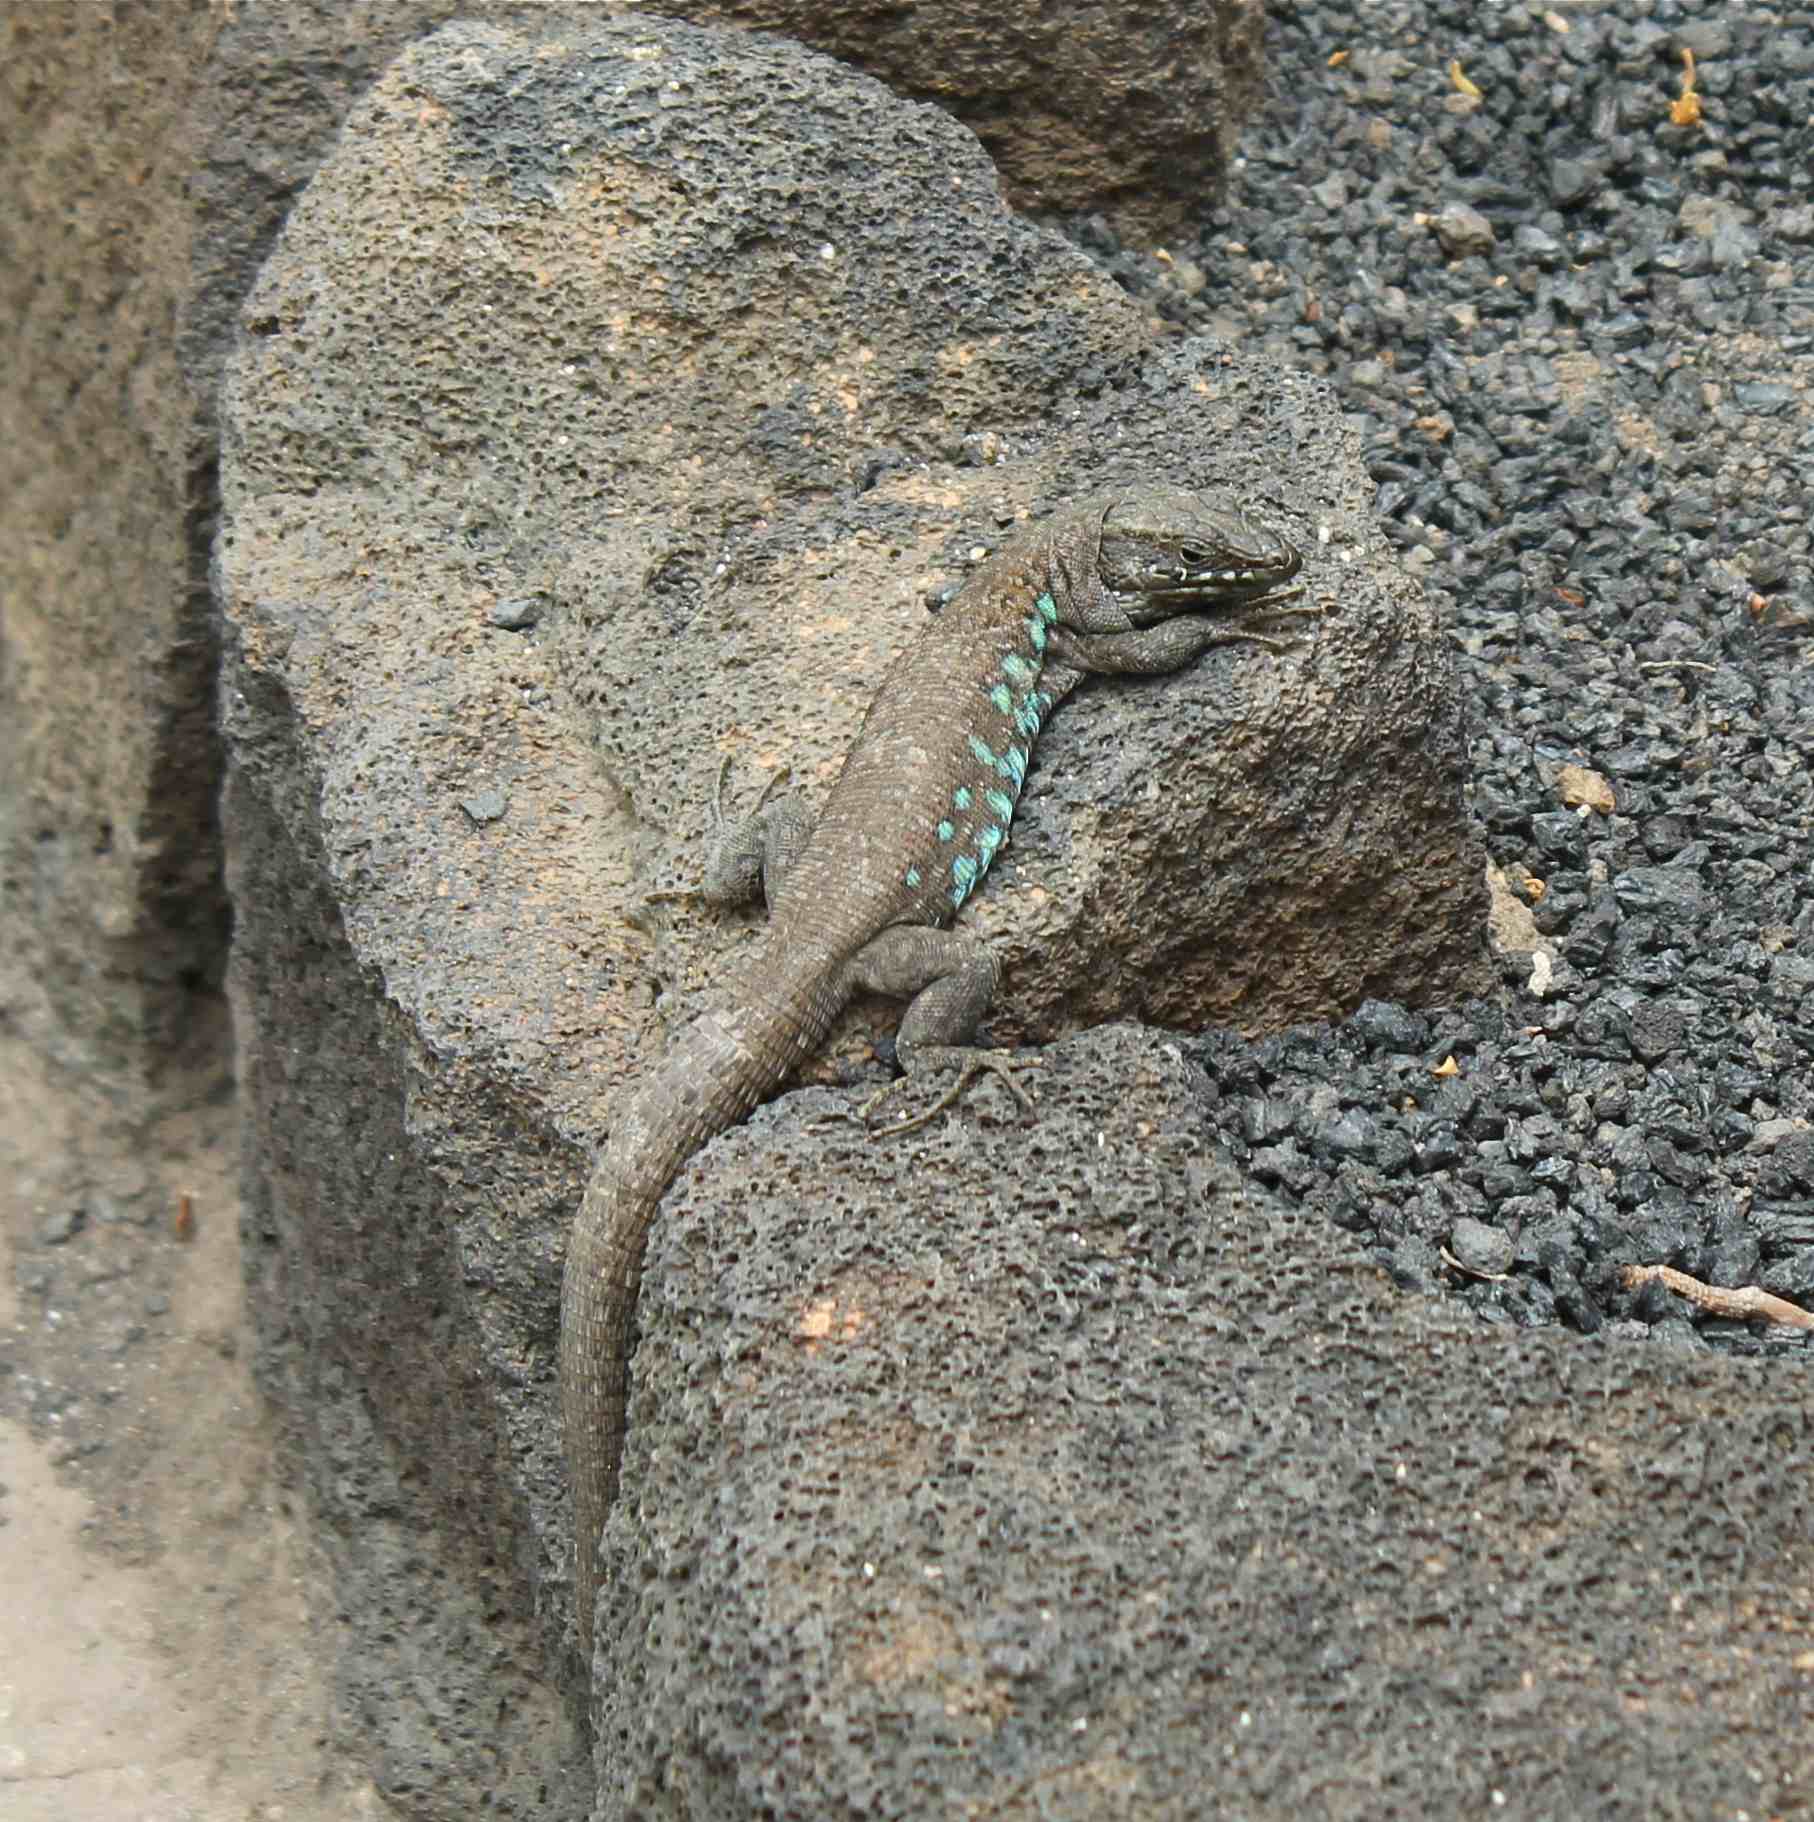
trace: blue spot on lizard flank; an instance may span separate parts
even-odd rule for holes
[[[1001,714],[1012,714],[1014,707],[1014,702],[1010,689],[1004,684],[996,684],[988,690],[989,699]]]
[[[1058,619],[1058,609],[1054,598],[1050,592],[1040,594],[1034,604],[1040,617],[1049,625],[1056,624]]]
[[[996,755],[985,741],[973,734],[968,739],[969,748],[974,757],[985,766],[992,766],[998,763]]]
[[[961,905],[975,883],[978,873],[977,862],[966,854],[955,859],[952,866],[953,889],[951,895],[954,905]]]
[[[905,874],[905,882],[909,888],[918,888],[922,882],[922,877],[920,871],[917,867],[910,867]]]
[[[1017,654],[1011,653],[1003,659],[1002,670],[1011,683],[1024,685],[1032,682],[1038,675],[1036,667]]]
[[[953,793],[953,804],[960,811],[967,811],[971,808],[973,800],[972,794],[966,786],[958,786]]]
[[[1029,617],[1027,625],[1030,642],[1037,653],[1043,653],[1047,643],[1047,633],[1045,625],[1037,616]]]
[[[954,825],[948,820],[941,820],[937,827],[937,837],[942,842],[948,842],[953,839],[955,832]]]
[[[1010,745],[1005,755],[995,763],[1004,777],[1012,778],[1017,792],[1024,782],[1028,753],[1024,747]]]
[[[999,790],[991,789],[984,792],[985,800],[992,811],[1006,823],[1012,816],[1015,806],[1014,799],[1007,793]]]
[[[1020,704],[1015,715],[1015,723],[1018,730],[1030,738],[1037,736],[1041,726],[1041,712],[1036,695],[1031,693]]]
[[[978,840],[978,859],[982,868],[987,866],[1006,839],[1006,829],[992,825],[980,833]]]

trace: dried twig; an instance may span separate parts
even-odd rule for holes
[[[1627,1289],[1655,1280],[1715,1315],[1742,1320],[1764,1320],[1814,1330],[1814,1314],[1757,1287],[1730,1288],[1710,1285],[1678,1270],[1663,1265],[1631,1265],[1624,1269],[1623,1279]]]
[[[1511,1274],[1504,1272],[1492,1272],[1466,1264],[1452,1254],[1446,1246],[1440,1246],[1439,1252],[1444,1261],[1454,1269],[1468,1276],[1488,1282],[1504,1282],[1510,1280]]]

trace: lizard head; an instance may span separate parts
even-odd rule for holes
[[[1290,541],[1251,518],[1231,501],[1169,486],[1118,494],[1106,507],[1102,520],[1097,566],[1103,590],[1131,628],[1152,625],[1184,612],[1246,602],[1274,591],[1298,573],[1303,559]]]

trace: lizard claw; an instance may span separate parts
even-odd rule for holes
[[[942,1112],[957,1103],[970,1083],[985,1074],[994,1076],[1013,1094],[1026,1114],[1034,1114],[1036,1102],[1014,1077],[1020,1070],[1038,1067],[1039,1058],[1014,1058],[1005,1052],[965,1049],[953,1051],[948,1059],[935,1051],[929,1056],[921,1051],[918,1069],[883,1086],[862,1105],[856,1115],[865,1125],[872,1140],[895,1137],[925,1125]],[[915,1080],[929,1062],[936,1064],[949,1060],[957,1063],[959,1072],[956,1081],[923,1111],[903,1121],[879,1129],[868,1124],[877,1106],[908,1082]]]
[[[1274,632],[1259,630],[1285,621],[1320,618],[1331,610],[1335,603],[1325,599],[1313,600],[1304,599],[1304,585],[1295,584],[1244,604],[1218,631],[1215,643],[1258,645],[1276,652],[1287,652],[1302,643],[1305,635],[1297,630]]]
[[[689,901],[702,898],[704,894],[701,886],[677,886],[653,889],[643,894],[641,900],[643,906]]]
[[[732,755],[726,755],[717,774],[711,801],[711,821],[714,828],[721,828],[727,819],[723,803],[723,791],[734,762]],[[759,795],[750,815],[758,813],[767,803],[777,787],[790,780],[792,775],[792,766],[784,765],[773,773]]]

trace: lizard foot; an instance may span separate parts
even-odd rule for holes
[[[724,806],[724,787],[733,765],[733,757],[726,755],[716,776],[708,815],[708,841],[715,849],[730,839],[734,856],[738,853],[737,831],[753,826],[779,786],[791,780],[791,767],[783,766],[772,775],[749,813],[734,817],[727,815]],[[727,878],[714,877],[723,870],[709,855],[705,877],[698,884],[658,888],[642,894],[642,906],[702,900],[712,904],[730,903],[747,895],[743,868],[734,864]],[[740,856],[748,862],[748,876],[752,883],[763,862],[759,849],[745,848]]]
[[[944,1110],[956,1104],[970,1084],[984,1074],[995,1076],[1013,1095],[1027,1114],[1034,1113],[1035,1100],[1014,1078],[1019,1071],[1039,1066],[1039,1058],[1015,1059],[1005,1052],[952,1048],[948,1060],[958,1066],[957,1080],[926,1109],[906,1120],[881,1128],[869,1126],[870,1116],[881,1103],[907,1083],[915,1080],[918,1072],[898,1077],[873,1094],[855,1115],[864,1123],[872,1140],[898,1136],[924,1126]],[[922,1049],[917,1059],[922,1069],[930,1061],[936,1065],[948,1059],[935,1050],[929,1055]]]
[[[1320,618],[1334,605],[1326,600],[1305,600],[1303,584],[1297,584],[1244,604],[1237,619],[1232,618],[1219,631],[1214,643],[1242,643],[1255,644],[1277,652],[1289,651],[1303,642],[1304,634],[1295,630],[1282,633],[1261,631],[1257,628],[1284,621]]]

